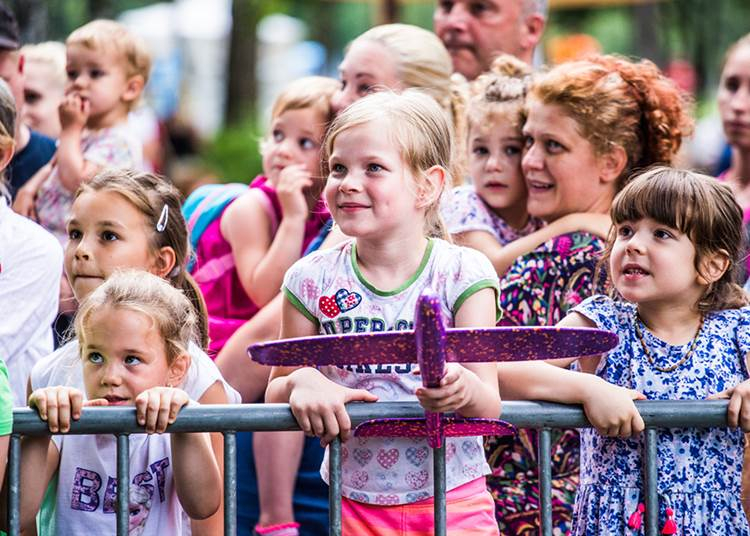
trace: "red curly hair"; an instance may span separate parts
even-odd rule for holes
[[[600,55],[584,60],[561,64],[535,80],[528,97],[537,99],[544,104],[557,105],[579,125],[581,135],[592,143],[598,154],[607,154],[614,144],[622,147],[627,155],[627,164],[617,182],[618,191],[625,185],[634,171],[659,163],[670,164],[684,137],[691,133],[693,122],[687,111],[688,98],[652,62],[645,60],[635,62],[613,55]]]

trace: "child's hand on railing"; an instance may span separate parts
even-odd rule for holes
[[[377,396],[363,389],[353,389],[342,386],[328,379],[316,369],[305,367],[295,371],[290,375],[293,385],[289,398],[289,403],[293,414],[304,433],[309,436],[320,436],[322,447],[328,444],[336,437],[340,435],[342,441],[347,441],[351,434],[351,421],[344,405],[352,401],[374,402],[378,400]]]
[[[180,389],[169,387],[153,387],[142,392],[135,398],[136,416],[138,424],[145,427],[147,433],[163,433],[169,424],[174,423],[178,413],[190,400],[186,392]]]
[[[630,437],[643,431],[645,427],[644,422],[633,402],[635,400],[642,400],[646,398],[642,393],[611,384],[599,378],[592,376],[592,384],[584,396],[583,404],[585,414],[592,425],[601,435],[609,437]]]
[[[469,386],[470,382],[468,375],[475,375],[466,368],[457,363],[447,363],[445,367],[445,373],[441,379],[439,387],[429,388],[424,386],[417,388],[415,394],[421,406],[427,411],[439,413],[446,413],[458,411],[469,403],[471,398]],[[415,368],[414,373],[419,375],[419,370]]]
[[[708,400],[725,399],[729,399],[727,414],[728,423],[730,427],[740,427],[745,432],[750,432],[750,380],[746,380],[736,386],[719,393],[709,396]]]
[[[71,420],[79,420],[82,407],[108,405],[107,399],[99,399],[84,401],[83,393],[77,389],[65,386],[57,386],[37,389],[30,396],[28,402],[29,407],[37,409],[41,419],[47,422],[51,433],[67,433],[70,429]]]

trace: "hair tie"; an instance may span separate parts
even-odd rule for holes
[[[181,268],[179,265],[175,265],[168,275],[169,278],[172,279],[176,277],[180,274],[181,270]]]
[[[168,222],[169,212],[169,208],[167,204],[165,204],[162,210],[158,220],[156,224],[156,231],[160,233],[165,230]]]

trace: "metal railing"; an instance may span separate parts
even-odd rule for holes
[[[289,431],[300,430],[287,404],[248,404],[244,405],[207,405],[183,409],[168,432],[221,432],[224,437],[224,535],[235,536],[237,531],[236,512],[236,431]],[[636,405],[647,426],[645,433],[644,479],[645,487],[645,530],[647,536],[658,536],[657,457],[657,428],[706,428],[727,426],[727,400],[712,401],[637,401]],[[502,418],[520,428],[539,429],[539,462],[541,535],[552,536],[550,433],[553,428],[581,428],[590,427],[580,407],[538,402],[504,402]],[[136,424],[135,408],[84,408],[80,420],[72,424],[69,434],[114,434],[117,438],[117,504],[116,519],[117,535],[127,536],[128,530],[129,467],[129,435],[143,433],[143,428]],[[31,409],[16,409],[9,451],[8,527],[10,536],[20,535],[20,472],[21,436],[50,435],[47,426]],[[372,404],[354,403],[347,407],[353,426],[373,418],[421,417],[425,413],[417,403],[380,402]],[[329,514],[331,535],[341,535],[341,492],[340,443],[336,440],[331,446],[329,460],[330,465]],[[436,526],[435,535],[445,535],[445,447],[434,452]]]

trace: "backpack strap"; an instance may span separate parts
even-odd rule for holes
[[[189,233],[190,243],[194,252],[197,247],[198,242],[208,226],[215,220],[232,201],[247,191],[248,185],[240,183],[231,183],[227,184],[210,184],[199,187],[188,196],[182,208],[183,215],[186,221]]]

